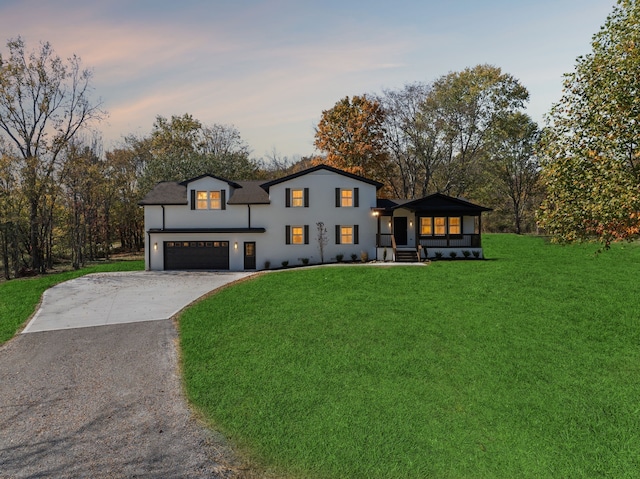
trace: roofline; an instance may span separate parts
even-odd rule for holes
[[[190,183],[206,177],[212,178],[226,183],[235,188],[242,188],[242,186],[235,182],[215,175],[209,174],[202,174],[202,175],[179,182],[180,185],[186,186]]]
[[[321,164],[284,177],[266,182],[261,184],[261,188],[267,189],[275,185],[321,170],[326,170],[338,174],[366,183],[373,185],[378,189],[382,188],[384,184],[377,181],[373,180],[327,165]]]
[[[410,210],[412,204],[420,202],[433,197],[441,197],[459,204],[462,206],[475,209],[482,211],[493,211],[493,209],[475,204],[465,200],[458,198],[453,197],[440,193],[434,193],[424,197],[412,200],[408,202],[400,204],[390,208],[384,208],[386,209],[409,208]]]

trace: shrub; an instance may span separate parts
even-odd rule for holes
[[[303,265],[308,265],[309,261],[309,258],[301,258],[301,261]]]
[[[468,250],[463,250],[462,253],[465,258],[469,258],[469,257],[471,254],[472,253]]]
[[[383,251],[383,261],[386,262],[388,253],[387,250],[386,246]]]
[[[368,262],[368,253],[365,251],[361,251],[361,256],[360,254],[361,260],[364,263]],[[354,260],[355,262],[355,259]]]
[[[270,261],[268,260],[266,260],[264,264],[264,269],[269,269],[271,265]]]
[[[478,259],[480,255],[480,251],[476,250],[475,249],[472,253],[474,257],[474,258]]]
[[[439,251],[435,252],[435,258],[438,259],[442,259],[443,255],[443,253]]]
[[[337,254],[336,257],[337,262],[342,262],[344,255],[342,254]]]
[[[288,260],[285,260],[281,262],[282,267],[284,268],[288,266],[289,262]]]
[[[449,254],[449,256],[452,258],[450,259],[455,259],[457,257],[457,253],[455,251],[451,251]]]
[[[356,261],[358,256],[356,255],[358,254],[352,253],[351,256],[352,261],[354,262]]]

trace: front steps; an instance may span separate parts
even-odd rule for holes
[[[397,249],[395,253],[395,262],[408,263],[419,262],[417,250],[413,249]]]

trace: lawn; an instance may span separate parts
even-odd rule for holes
[[[184,374],[189,398],[217,428],[256,464],[279,476],[306,478],[550,478],[639,477],[640,465],[640,246],[624,244],[596,256],[594,245],[556,246],[534,237],[487,235],[484,244],[488,261],[437,261],[426,267],[338,267],[295,270],[267,275],[227,288],[190,308],[181,316],[180,329]]]
[[[0,344],[13,337],[17,331],[35,311],[36,306],[45,290],[61,282],[88,274],[100,272],[144,270],[144,261],[120,261],[94,265],[77,270],[45,275],[31,278],[18,279],[0,283]]]

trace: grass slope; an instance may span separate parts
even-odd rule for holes
[[[269,274],[224,290],[189,309],[181,318],[180,329],[186,385],[189,397],[223,433],[268,468],[293,477],[334,478],[555,478],[638,477],[640,454],[640,246],[619,244],[603,254],[594,255],[594,245],[551,246],[539,238],[492,234],[484,239],[488,261],[441,261],[426,267],[333,267]]]
[[[35,311],[36,306],[45,290],[61,282],[92,273],[102,272],[144,270],[144,261],[121,261],[90,266],[79,270],[22,279],[18,279],[0,283],[0,344],[13,337],[16,332]]]

